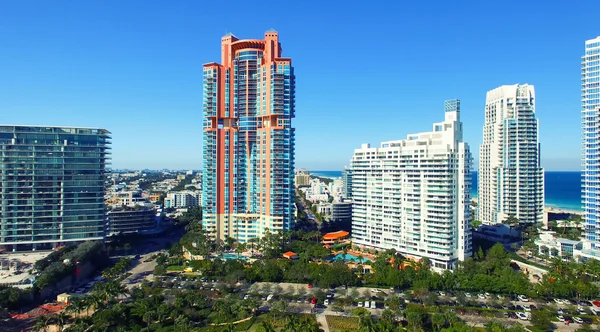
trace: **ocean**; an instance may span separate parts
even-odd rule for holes
[[[545,206],[570,210],[582,211],[581,198],[581,172],[555,172],[545,172]],[[341,177],[342,171],[310,171],[311,174],[331,178],[337,178]],[[473,172],[471,197],[477,197],[477,172]]]

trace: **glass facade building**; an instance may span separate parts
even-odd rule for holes
[[[485,119],[483,130],[483,142],[480,148],[478,192],[478,218],[483,224],[490,225],[502,223],[510,217],[514,217],[524,223],[542,223],[544,219],[544,172],[540,162],[540,145],[538,139],[538,121],[535,116],[536,105],[534,86],[526,84],[522,85],[505,85],[489,91],[486,96]]]
[[[585,42],[585,53],[582,57],[582,79],[581,83],[582,95],[582,173],[582,194],[583,206],[585,214],[585,238],[591,245],[592,249],[600,249],[600,229],[599,225],[600,215],[600,36]]]
[[[224,36],[221,43],[222,63],[209,63],[204,65],[203,78],[203,186],[202,190],[203,228],[220,240],[231,237],[241,242],[264,235],[267,230],[273,232],[290,229],[294,214],[294,129],[291,122],[294,117],[295,79],[291,59],[281,57],[282,51],[277,31],[266,31],[264,40],[239,40],[231,34]]]
[[[110,159],[110,133],[103,129],[57,127],[0,125],[0,190],[1,194],[0,217],[0,246],[7,250],[21,250],[52,249],[59,245],[90,240],[103,240],[105,233],[105,207],[104,203],[106,167]]]

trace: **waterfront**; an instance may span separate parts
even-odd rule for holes
[[[582,211],[581,198],[581,172],[577,171],[566,172],[562,171],[555,171],[551,172],[545,172],[545,206],[556,209],[560,209],[576,211]],[[337,178],[341,177],[342,171],[309,171],[314,175],[331,178]],[[477,172],[473,172],[471,194],[473,198],[477,198]]]

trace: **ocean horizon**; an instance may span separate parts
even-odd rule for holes
[[[545,206],[560,209],[579,211],[583,211],[581,196],[581,171],[545,171]],[[310,172],[310,174],[329,178],[338,178],[342,176],[342,171],[322,171],[316,170]],[[478,180],[477,175],[477,171],[472,172],[472,185],[471,196],[477,199],[477,184]]]

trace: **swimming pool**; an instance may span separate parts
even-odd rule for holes
[[[233,260],[237,259],[245,261],[249,259],[245,256],[241,255],[240,254],[238,258],[238,254],[232,253],[223,253],[219,258],[226,260]]]
[[[333,257],[330,259],[335,261],[340,260],[346,261],[361,262],[358,257],[351,254],[347,254],[346,253],[345,258],[343,254],[338,254]],[[362,259],[362,263],[372,262],[371,261],[371,260],[363,257]]]

